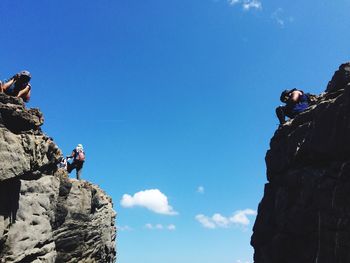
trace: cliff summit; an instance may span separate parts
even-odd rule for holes
[[[116,231],[115,222],[116,213],[113,209],[112,200],[97,186],[82,180],[69,179],[66,171],[56,168],[62,153],[53,140],[42,132],[40,127],[44,121],[42,114],[38,109],[26,109],[22,99],[13,97],[0,92],[0,263],[14,262],[21,263],[33,262],[37,263],[44,262],[115,262],[116,255],[115,246]]]
[[[350,243],[350,62],[340,66],[327,86],[326,91],[317,97],[315,102],[305,111],[283,125],[275,132],[266,155],[267,175],[268,182],[265,186],[264,196],[259,206],[257,218],[254,227],[251,243],[255,250],[254,262],[259,263],[350,263],[350,255],[349,251]]]

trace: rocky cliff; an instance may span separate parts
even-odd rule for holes
[[[266,154],[267,174],[268,182],[265,186],[263,199],[259,205],[258,214],[254,227],[251,243],[255,250],[254,262],[259,263],[346,263],[350,262],[350,115],[350,63],[341,65],[327,86],[326,92],[317,97],[317,101],[307,110],[288,122],[276,131],[270,143],[270,148]]]
[[[115,221],[115,213],[112,206],[112,200],[98,187],[85,181],[69,179],[66,172],[57,168],[57,162],[61,155],[61,151],[53,141],[41,131],[40,127],[43,123],[43,117],[39,109],[26,109],[22,100],[0,93],[0,262],[19,262],[23,263],[32,262],[115,262],[115,238],[116,234]]]

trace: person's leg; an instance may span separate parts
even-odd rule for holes
[[[81,176],[82,168],[77,168],[76,171],[76,179],[79,180],[81,179]]]
[[[71,163],[69,162],[67,162],[67,171],[69,174],[72,170],[71,167]]]
[[[83,163],[79,163],[78,165],[77,163],[76,172],[76,176],[79,181],[81,178],[82,171],[83,165]]]
[[[285,122],[285,108],[284,106],[280,106],[276,108],[276,114],[278,119],[280,123],[280,124],[284,124]]]
[[[77,168],[77,164],[76,161],[73,161],[72,163],[68,165],[67,169],[68,173],[72,172],[73,170]]]

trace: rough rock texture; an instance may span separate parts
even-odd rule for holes
[[[57,169],[56,164],[62,153],[51,139],[41,132],[40,126],[44,123],[41,112],[37,109],[26,109],[21,99],[14,98],[0,93],[0,262],[37,262],[115,262],[115,239],[116,235],[115,220],[116,215],[112,206],[112,200],[99,188],[85,181],[69,179],[65,171]]]
[[[318,96],[316,103],[307,110],[277,130],[270,142],[270,150],[266,153],[267,174],[268,182],[265,186],[264,196],[259,206],[257,218],[253,229],[254,233],[252,237],[251,243],[255,250],[254,262],[259,263],[313,263],[350,263],[350,96],[350,63],[342,64],[329,83],[326,92]]]

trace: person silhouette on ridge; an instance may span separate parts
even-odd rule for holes
[[[295,89],[291,89],[293,90],[284,90],[281,94],[280,98],[281,102],[285,103],[287,105],[277,107],[276,109],[276,113],[278,120],[279,118],[280,125],[282,125],[286,122],[285,117],[293,118],[300,113],[306,110],[309,106],[309,96],[306,94],[301,90]]]
[[[0,91],[3,92],[8,95],[22,98],[24,102],[28,102],[30,100],[31,90],[31,86],[29,83],[31,79],[31,73],[25,70],[16,74],[12,77],[3,83],[0,82]]]
[[[81,178],[81,176],[83,165],[85,161],[85,154],[84,149],[82,144],[78,144],[77,146],[72,152],[71,156],[67,156],[66,158],[68,159],[73,158],[73,159],[72,163],[67,162],[67,170],[69,174],[70,172],[71,174],[72,170],[76,169],[76,177],[79,181]]]

